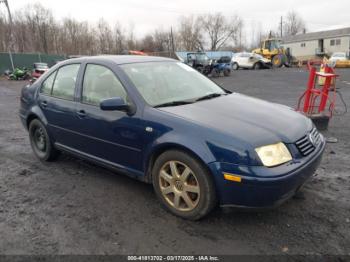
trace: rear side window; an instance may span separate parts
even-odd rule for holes
[[[72,65],[67,65],[62,67],[58,70],[56,78],[54,82],[52,93],[52,96],[68,100],[74,100],[74,96],[75,86],[76,81],[80,65],[81,64],[70,64]]]
[[[98,106],[102,100],[115,97],[122,97],[126,102],[127,94],[124,88],[118,79],[112,71],[104,66],[92,64],[88,64],[86,67],[83,84],[82,101],[84,103]]]
[[[40,90],[40,93],[42,93],[47,95],[51,95],[52,86],[56,75],[57,71],[56,71],[50,75],[43,83]]]

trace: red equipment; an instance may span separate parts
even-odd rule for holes
[[[327,121],[325,128],[324,124],[318,129],[326,129],[328,125],[329,119],[332,117],[335,105],[336,95],[336,90],[335,86],[336,78],[337,76],[332,68],[326,64],[320,66],[324,68],[323,72],[317,72],[317,69],[308,62],[309,76],[307,89],[299,99],[297,109],[295,110],[302,112],[313,120],[316,125],[319,124],[319,120]]]

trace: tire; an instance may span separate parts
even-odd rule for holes
[[[195,68],[197,69],[196,70],[202,74],[204,74],[204,70],[203,66],[199,66]]]
[[[210,73],[211,77],[214,77],[215,78],[220,76],[220,73],[218,69],[214,68],[213,68]]]
[[[31,146],[37,158],[42,161],[52,161],[56,159],[59,153],[53,146],[50,138],[45,127],[40,120],[36,119],[35,119],[30,122],[29,127],[29,135]]]
[[[238,70],[239,68],[239,67],[238,63],[233,63],[232,68],[234,70]]]
[[[175,215],[188,220],[197,220],[205,216],[215,207],[217,202],[216,197],[216,193],[214,183],[211,175],[207,169],[196,159],[189,154],[185,152],[177,150],[171,150],[165,152],[158,157],[152,169],[152,176],[153,186],[157,196],[166,209]]]
[[[284,61],[282,60],[284,60],[282,55],[275,55],[272,59],[272,63],[273,67],[279,68],[280,66],[281,68],[284,63]]]
[[[229,69],[225,69],[223,73],[225,77],[226,75],[226,77],[230,76],[231,72],[231,70]]]
[[[262,63],[258,62],[254,64],[253,67],[254,70],[260,70],[261,68],[261,64]]]

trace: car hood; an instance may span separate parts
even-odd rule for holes
[[[271,60],[264,58],[260,60],[263,62],[266,63],[271,63]]]
[[[348,60],[344,57],[332,57],[328,60],[333,61],[341,61]]]
[[[306,132],[312,128],[312,123],[308,118],[286,106],[265,101],[236,93],[232,94],[181,106],[158,108],[161,110],[175,115],[182,118],[229,135],[255,146],[260,146],[274,143],[282,141],[286,143],[293,143],[306,134]]]

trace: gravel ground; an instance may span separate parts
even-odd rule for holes
[[[204,220],[197,222],[189,222],[173,216],[162,209],[154,194],[151,186],[114,173],[68,155],[63,154],[56,163],[41,163],[34,156],[30,147],[28,137],[18,118],[19,94],[23,82],[10,82],[3,80],[0,83],[0,254],[178,254],[328,254],[339,255],[350,254],[350,185],[349,181],[350,143],[349,113],[344,116],[335,116],[331,121],[329,131],[324,133],[328,137],[337,137],[338,143],[328,144],[321,166],[298,195],[276,209],[263,212],[245,212],[233,209],[217,209]],[[307,71],[299,69],[283,69],[254,71],[242,70],[233,73],[231,77],[215,79],[228,89],[294,107],[297,99],[304,89],[307,78]],[[341,76],[338,84],[346,101],[350,104],[350,70],[338,70]]]

